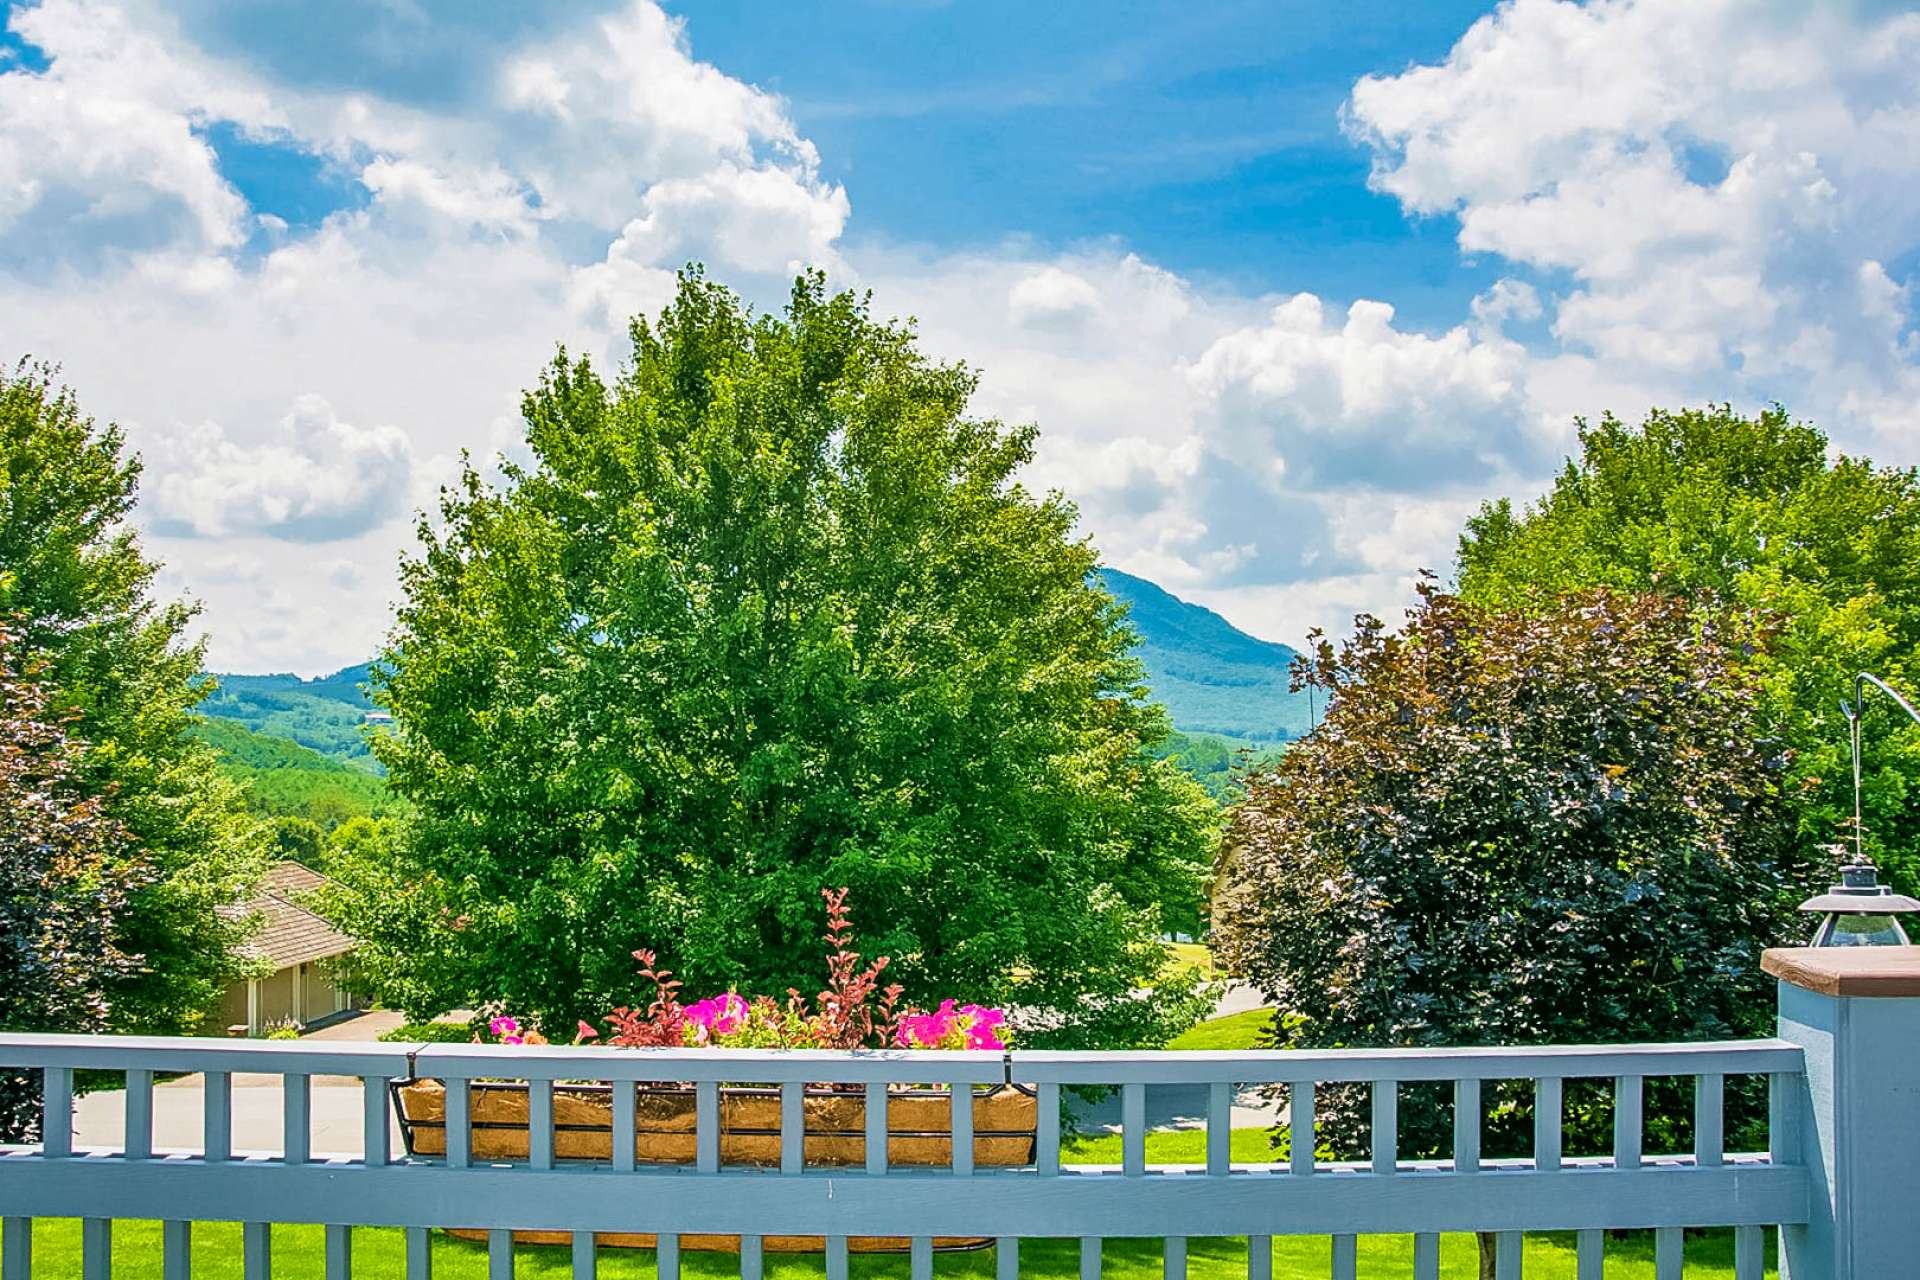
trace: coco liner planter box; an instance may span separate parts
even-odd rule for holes
[[[942,1167],[951,1164],[951,1095],[944,1089],[908,1088],[889,1092],[887,1158],[890,1166]],[[696,1156],[696,1093],[691,1087],[635,1086],[635,1163],[646,1165],[692,1165]],[[1029,1089],[1003,1085],[974,1095],[974,1162],[977,1167],[1012,1167],[1033,1162],[1038,1100]],[[719,1098],[721,1165],[776,1168],[780,1161],[780,1094],[776,1088],[722,1087]],[[804,1162],[809,1167],[845,1167],[865,1164],[865,1094],[810,1087],[804,1092]],[[523,1082],[474,1082],[469,1084],[470,1148],[473,1160],[525,1160],[529,1157],[528,1090]],[[556,1084],[552,1093],[555,1160],[612,1161],[612,1086],[601,1084]],[[408,1155],[445,1155],[446,1094],[442,1082],[428,1079],[395,1082],[392,1094]],[[767,1236],[762,1247],[773,1252],[817,1252],[825,1246],[820,1236]],[[904,1252],[910,1243],[906,1237],[854,1237],[848,1248],[864,1252]],[[682,1249],[738,1251],[736,1236],[682,1235]],[[651,1233],[601,1233],[600,1245],[651,1249],[657,1242]],[[530,1244],[566,1244],[572,1236],[565,1232],[517,1231],[514,1240]],[[984,1247],[988,1238],[940,1237],[934,1247],[949,1250]],[[449,1230],[460,1238],[484,1239],[486,1232]]]

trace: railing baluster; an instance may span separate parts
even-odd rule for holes
[[[1233,1088],[1230,1083],[1216,1082],[1209,1086],[1208,1111],[1206,1129],[1207,1140],[1207,1173],[1211,1176],[1227,1176],[1231,1171],[1231,1115]]]
[[[243,1280],[271,1280],[271,1224],[263,1222],[248,1222],[243,1224]]]
[[[0,1280],[32,1280],[32,1218],[9,1216],[0,1221]]]
[[[471,1159],[471,1096],[470,1083],[466,1078],[451,1078],[444,1079],[445,1097],[444,1138],[446,1167],[456,1169],[469,1167]]]
[[[289,1074],[283,1077],[283,1159],[286,1164],[302,1164],[309,1161],[311,1154],[311,1104],[310,1077],[305,1074]]]
[[[1643,1078],[1638,1076],[1621,1076],[1615,1078],[1614,1101],[1614,1164],[1617,1169],[1635,1169],[1641,1166],[1643,1131]]]
[[[430,1229],[422,1227],[408,1227],[405,1232],[406,1268],[406,1280],[431,1280],[432,1266],[432,1245]]]
[[[1523,1237],[1520,1232],[1498,1232],[1495,1237],[1495,1280],[1521,1280],[1522,1272]]]
[[[657,1280],[680,1280],[680,1241],[677,1233],[660,1233],[656,1238],[656,1266]]]
[[[1604,1231],[1597,1229],[1584,1229],[1576,1233],[1576,1280],[1603,1280],[1604,1258]]]
[[[189,1280],[191,1269],[191,1223],[183,1220],[168,1220],[163,1223],[163,1280]]]
[[[64,1067],[48,1067],[43,1069],[42,1140],[43,1155],[50,1158],[62,1158],[72,1155],[73,1115],[73,1078],[71,1069]]]
[[[826,1237],[825,1246],[825,1272],[827,1280],[849,1280],[850,1272],[850,1264],[848,1238],[842,1234]]]
[[[1357,1237],[1350,1234],[1337,1234],[1332,1237],[1330,1270],[1332,1280],[1357,1280]]]
[[[1183,1236],[1170,1236],[1163,1239],[1163,1280],[1186,1280],[1188,1272],[1188,1260],[1187,1239]],[[1004,1280],[1013,1280],[1010,1276]]]
[[[1763,1228],[1756,1226],[1736,1227],[1734,1232],[1735,1280],[1763,1280],[1764,1272],[1765,1236]]]
[[[957,1176],[970,1176],[974,1170],[974,1092],[972,1083],[957,1083],[950,1084],[951,1134],[950,1148],[952,1173]]]
[[[865,1086],[864,1115],[865,1140],[864,1147],[866,1171],[873,1176],[886,1173],[888,1159],[888,1083],[883,1081],[871,1081]]]
[[[511,1229],[493,1229],[488,1231],[488,1280],[514,1280],[514,1251]]]
[[[1801,1163],[1801,1137],[1798,1125],[1797,1091],[1803,1086],[1803,1077],[1797,1073],[1775,1073],[1769,1074],[1769,1153],[1772,1164],[1797,1165]]]
[[[1562,1162],[1563,1083],[1560,1077],[1541,1077],[1535,1080],[1534,1146],[1534,1168],[1541,1171],[1559,1170]]]
[[[932,1280],[933,1264],[931,1237],[915,1236],[910,1240],[910,1280]]]
[[[388,1108],[388,1077],[369,1075],[362,1077],[363,1135],[363,1160],[368,1167],[386,1166],[391,1160]]]
[[[203,1112],[203,1139],[204,1159],[209,1162],[225,1161],[231,1157],[231,1075],[224,1071],[209,1071],[204,1073]]]
[[[595,1236],[593,1232],[574,1232],[571,1243],[572,1270],[573,1280],[597,1280],[597,1254]]]
[[[804,1136],[805,1124],[803,1083],[791,1081],[781,1084],[780,1167],[783,1174],[798,1174],[804,1169]]]
[[[82,1280],[111,1280],[112,1262],[112,1223],[110,1218],[82,1218]]]
[[[1289,1126],[1290,1145],[1289,1158],[1289,1172],[1295,1175],[1312,1175],[1315,1167],[1315,1084],[1309,1080],[1290,1085]]]
[[[529,1166],[537,1171],[553,1168],[555,1145],[553,1121],[553,1082],[549,1080],[528,1080],[529,1119]]]
[[[1414,1280],[1439,1280],[1439,1235],[1434,1233],[1417,1233],[1414,1238]]]
[[[1271,1235],[1253,1235],[1248,1237],[1248,1253],[1247,1268],[1249,1280],[1272,1280],[1273,1272],[1272,1239]]]
[[[1397,1082],[1393,1080],[1379,1080],[1372,1083],[1371,1168],[1377,1174],[1394,1174],[1397,1169]]]
[[[324,1270],[325,1280],[351,1280],[353,1227],[349,1224],[327,1224],[324,1229]]]
[[[1129,1083],[1122,1086],[1122,1147],[1124,1176],[1139,1177],[1145,1173],[1146,1103],[1146,1086],[1141,1083]]]
[[[1462,1079],[1454,1081],[1454,1169],[1461,1173],[1477,1172],[1480,1166],[1481,1124],[1481,1082],[1477,1079]]]
[[[1655,1280],[1682,1280],[1684,1260],[1684,1230],[1677,1227],[1655,1229]]]
[[[1057,1175],[1060,1169],[1060,1089],[1057,1083],[1046,1082],[1039,1085],[1037,1091],[1036,1169],[1039,1174],[1048,1176]]]
[[[131,1159],[146,1159],[152,1156],[153,1112],[153,1071],[144,1069],[128,1069],[125,1074],[124,1154]]]
[[[696,1083],[696,1166],[699,1173],[716,1173],[720,1167],[721,1128],[718,1083],[714,1081],[701,1081]]]
[[[1695,1076],[1695,1163],[1697,1167],[1717,1167],[1724,1162],[1724,1075],[1711,1073]]]
[[[1103,1238],[1099,1236],[1081,1236],[1080,1241],[1079,1280],[1100,1280],[1103,1260]]]
[[[615,1081],[610,1084],[613,1108],[612,1129],[612,1167],[617,1171],[630,1172],[636,1169],[636,1116],[637,1084]]]
[[[743,1235],[740,1239],[739,1270],[741,1280],[763,1280],[764,1268],[764,1257],[763,1238],[758,1235]]]

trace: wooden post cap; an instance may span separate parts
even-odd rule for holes
[[[1838,997],[1920,997],[1920,946],[1892,947],[1863,946],[1830,948],[1799,947],[1766,949],[1762,957],[1762,970],[1778,979],[1821,994]]]

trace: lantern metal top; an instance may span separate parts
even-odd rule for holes
[[[1911,897],[1894,893],[1889,887],[1878,884],[1876,868],[1871,863],[1856,863],[1840,867],[1841,883],[1831,886],[1827,893],[1813,897],[1800,904],[1799,911],[1817,914],[1833,913],[1848,914],[1898,915],[1920,912],[1920,902]]]

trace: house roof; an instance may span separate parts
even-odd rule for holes
[[[256,897],[226,913],[236,917],[259,917],[260,929],[240,948],[247,957],[270,960],[276,970],[344,954],[354,946],[354,940],[303,904],[312,892],[328,884],[328,879],[296,862],[284,861],[273,864],[263,876]]]

